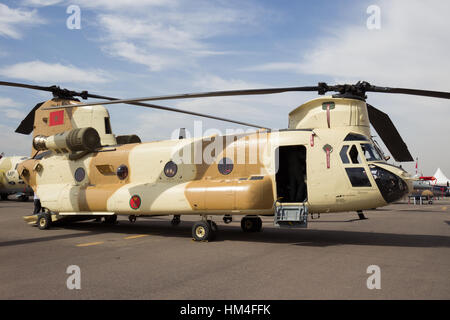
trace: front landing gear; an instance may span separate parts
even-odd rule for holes
[[[38,217],[37,221],[37,225],[40,230],[45,230],[50,228],[51,224],[51,218],[50,214],[46,213],[41,213]]]
[[[364,220],[367,219],[364,214],[362,210],[358,210],[357,213],[360,220]]]
[[[192,230],[192,234],[193,240],[198,241],[210,241],[214,240],[215,237],[218,230],[217,224],[213,221],[204,219],[203,221],[197,222],[193,225]]]
[[[241,221],[241,227],[244,232],[260,232],[262,228],[262,221],[260,217],[249,217],[245,216],[247,217],[243,217]]]

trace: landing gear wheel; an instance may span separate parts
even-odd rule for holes
[[[104,217],[105,223],[110,224],[115,224],[117,220],[117,215],[109,215],[111,216],[106,216]]]
[[[49,229],[51,224],[51,218],[50,214],[47,213],[43,213],[38,216],[37,223],[38,228],[41,230]]]
[[[178,226],[180,223],[181,222],[180,215],[174,215],[172,220],[171,221],[171,225],[174,226]]]
[[[24,202],[28,201],[28,196],[24,195],[20,196],[19,200],[20,198],[20,201]]]
[[[214,238],[214,234],[213,225],[210,221],[206,222],[204,221],[200,221],[202,222],[197,222],[193,225],[192,232],[192,236],[195,241],[206,241],[211,240]]]
[[[130,215],[128,218],[130,223],[132,223],[136,222],[137,217],[134,215]]]
[[[262,228],[262,221],[260,217],[256,217],[258,218],[255,218],[255,230],[253,231],[257,232],[260,232]]]
[[[225,215],[223,218],[224,223],[228,224],[232,222],[232,216],[230,215]]]
[[[261,231],[262,226],[262,222],[261,218],[257,217],[243,217],[241,221],[241,227],[244,232],[257,232]]]
[[[8,199],[8,195],[6,194],[1,194],[0,198],[1,196],[1,200],[7,200]]]

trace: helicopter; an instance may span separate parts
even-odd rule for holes
[[[20,178],[18,172],[16,170],[20,162],[28,159],[28,157],[20,156],[4,157],[2,152],[0,155],[0,200],[7,200],[9,195],[13,194],[17,195],[17,199],[23,201],[27,201],[29,197],[33,193],[30,187],[26,185],[24,181]]]
[[[450,99],[449,92],[375,86],[361,81],[355,84],[331,85],[320,83],[315,86],[220,91],[171,95],[131,99],[120,99],[91,94],[86,91],[77,92],[55,86],[47,87],[1,81],[0,85],[47,91],[53,94],[52,99],[36,105],[16,129],[17,133],[32,134],[31,158],[19,164],[18,171],[25,182],[38,194],[42,204],[48,211],[36,217],[39,229],[47,229],[54,222],[65,217],[84,219],[103,217],[107,223],[115,223],[118,215],[127,215],[132,222],[142,216],[173,215],[172,224],[178,225],[181,215],[197,215],[202,218],[192,226],[192,238],[197,241],[212,241],[219,230],[212,217],[223,216],[224,222],[230,222],[233,216],[242,216],[241,227],[244,232],[259,232],[262,228],[262,216],[274,216],[274,226],[290,228],[306,228],[310,214],[355,211],[361,215],[363,210],[384,206],[400,199],[412,189],[413,177],[400,167],[387,163],[388,158],[371,136],[371,124],[397,162],[414,161],[405,143],[387,114],[366,103],[367,92],[414,95]],[[237,134],[233,136],[221,135],[187,138],[180,133],[180,139],[148,142],[144,143],[134,134],[115,136],[112,132],[109,113],[105,106],[120,103],[171,111],[225,121],[255,128],[254,132]],[[315,92],[321,96],[301,105],[290,112],[288,128],[276,130],[245,122],[148,103],[150,101],[228,96],[271,94],[286,92]],[[92,103],[82,103],[75,97],[101,99]],[[327,91],[336,93],[326,97]]]

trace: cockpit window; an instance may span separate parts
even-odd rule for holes
[[[350,133],[345,137],[344,141],[368,141],[368,138],[365,136],[360,134]]]
[[[344,145],[341,150],[340,152],[340,156],[343,163],[345,164],[350,163],[349,159],[348,158],[347,153],[349,146],[345,145]]]
[[[350,150],[349,154],[351,161],[353,164],[357,164],[361,163],[359,156],[359,153],[357,149],[356,145],[353,145]]]
[[[382,157],[374,147],[373,145],[369,144],[361,144],[361,147],[365,157],[367,161],[378,161],[382,160]]]

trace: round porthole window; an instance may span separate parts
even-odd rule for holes
[[[121,180],[123,180],[127,178],[128,174],[128,167],[126,165],[122,165],[117,168],[117,173],[116,171],[117,177]]]
[[[85,171],[84,169],[80,167],[81,168],[77,168],[75,172],[74,177],[77,182],[80,182],[84,180],[85,176]]]
[[[232,171],[234,166],[232,160],[228,158],[223,158],[219,161],[218,168],[218,169],[221,174],[226,175],[230,174]]]
[[[164,170],[164,174],[168,177],[174,177],[176,175],[177,171],[177,165],[172,161],[170,161],[165,165]]]

